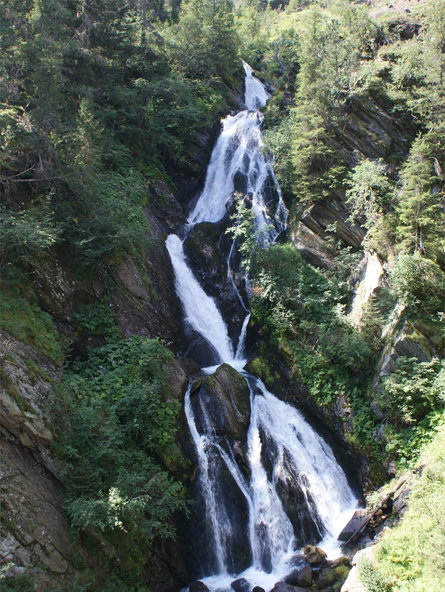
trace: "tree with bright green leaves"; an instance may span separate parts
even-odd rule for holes
[[[350,178],[348,182],[349,188],[346,193],[346,200],[351,212],[351,218],[353,222],[361,222],[363,226],[369,230],[376,225],[383,212],[383,205],[389,205],[391,185],[386,174],[386,167],[382,160],[372,161],[374,160],[365,159],[356,166],[350,175]]]

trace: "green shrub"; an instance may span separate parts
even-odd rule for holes
[[[89,335],[94,336],[101,335],[107,340],[112,340],[120,337],[120,332],[112,313],[110,309],[110,303],[106,300],[103,301],[81,306],[78,313],[72,314],[72,321],[80,326],[87,331]]]
[[[20,262],[25,265],[36,266],[45,252],[58,241],[60,232],[55,223],[53,213],[47,204],[43,206],[30,208],[26,210],[14,211],[8,210],[4,205],[0,204],[0,250],[3,251],[4,262],[10,262],[15,263]]]
[[[422,457],[424,467],[413,483],[411,496],[408,500],[408,510],[398,525],[386,532],[377,548],[377,568],[390,584],[392,592],[438,592],[442,590],[445,572],[445,431],[443,424],[434,435],[434,439],[424,450]]]
[[[441,362],[438,358],[434,358],[429,362],[420,362],[415,358],[400,357],[397,361],[395,371],[383,379],[383,389],[381,393],[377,393],[376,402],[392,423],[400,422],[405,425],[414,425],[431,413],[443,411],[445,407],[445,361]]]
[[[176,401],[164,401],[166,374],[164,363],[171,358],[171,352],[157,341],[138,337],[116,339],[112,336],[103,348],[90,349],[88,360],[76,363],[66,371],[59,392],[63,397],[70,427],[68,431],[59,435],[58,450],[65,463],[66,509],[74,534],[89,538],[103,536],[118,550],[121,563],[120,574],[129,572],[125,578],[127,585],[136,585],[149,548],[156,537],[165,538],[174,536],[171,518],[176,511],[184,511],[186,507],[184,486],[169,473],[168,467],[183,462],[174,440],[180,404]],[[91,319],[91,312],[101,311],[97,318],[103,319],[103,309],[97,307],[88,310],[81,318],[91,329],[97,326]],[[107,568],[110,574],[115,571],[111,564]]]
[[[388,584],[385,580],[382,575],[370,560],[362,558],[358,561],[359,575],[360,580],[365,587],[367,592],[387,592],[389,588]]]

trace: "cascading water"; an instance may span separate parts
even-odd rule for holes
[[[282,198],[269,158],[264,154],[261,127],[263,116],[257,109],[265,105],[268,95],[260,81],[252,76],[252,69],[244,62],[246,74],[246,95],[245,100],[248,110],[242,111],[235,116],[227,116],[222,123],[222,130],[211,156],[204,188],[188,221],[191,225],[206,221],[216,223],[225,216],[227,204],[235,189],[235,178],[237,174],[245,179],[245,194],[250,194],[252,201],[252,207],[258,231],[269,233],[271,241],[284,228],[287,214]],[[264,193],[269,179],[273,183],[277,193],[278,201],[274,217],[275,227],[269,215]]]
[[[259,379],[243,371],[244,344],[250,313],[233,280],[230,263],[234,247],[233,243],[227,259],[229,277],[246,316],[235,348],[230,339],[228,330],[215,301],[206,294],[188,265],[183,249],[183,242],[175,235],[170,235],[166,242],[175,274],[176,289],[183,306],[186,322],[206,340],[218,365],[224,362],[241,371],[250,393],[250,423],[245,442],[245,464],[240,466],[229,439],[219,436],[212,420],[212,400],[202,398],[193,404],[190,385],[185,397],[185,413],[199,464],[199,483],[206,510],[207,545],[203,549],[203,573],[199,574],[212,591],[230,590],[230,583],[241,575],[254,585],[261,585],[268,591],[292,567],[292,558],[304,543],[320,541],[328,549],[334,546],[337,536],[357,505],[357,501],[330,447],[305,420],[297,410],[271,394]],[[212,153],[204,188],[189,218],[189,233],[198,222],[219,222],[226,214],[235,185],[235,176],[241,174],[245,180],[245,194],[250,194],[257,232],[262,232],[272,242],[286,226],[286,212],[269,158],[264,154],[261,133],[262,114],[256,110],[265,105],[269,95],[250,67],[244,63],[246,87],[245,103],[248,109],[222,121],[223,129]],[[230,479],[231,491],[236,491],[247,516],[241,536],[231,500],[221,485],[223,472],[225,480]],[[233,550],[248,540],[248,563],[240,561]],[[277,200],[273,205],[274,213],[270,214],[271,200],[266,198],[267,182],[272,182]],[[286,498],[294,496],[294,511],[290,512]],[[207,373],[213,372],[218,366],[202,369]]]

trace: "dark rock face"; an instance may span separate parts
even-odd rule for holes
[[[248,527],[248,508],[246,499],[227,467],[224,456],[230,460],[235,457],[241,467],[246,466],[245,460],[247,441],[247,435],[250,419],[250,399],[249,390],[245,379],[231,367],[225,364],[218,368],[214,374],[203,379],[191,395],[191,400],[198,432],[212,434],[212,445],[208,470],[213,481],[219,485],[215,492],[215,501],[218,508],[222,508],[232,526],[230,538],[226,540],[230,570],[234,573],[239,573],[250,565],[250,549],[246,534]],[[206,503],[197,480],[193,489],[193,497],[199,501],[193,506],[189,529],[191,544],[191,562],[198,573],[212,565],[217,569],[216,558],[211,556],[213,545],[213,533],[210,525],[206,520]],[[203,549],[208,549],[208,558],[203,557]]]
[[[173,288],[174,282],[173,272],[168,254],[164,243],[166,234],[172,231],[185,221],[182,208],[166,185],[159,181],[152,189],[154,195],[149,207],[145,208],[144,212],[149,222],[149,246],[145,254],[143,264],[136,265],[135,261],[127,254],[120,263],[98,271],[94,278],[80,279],[76,275],[74,266],[69,254],[63,251],[55,253],[44,262],[36,271],[34,276],[33,289],[39,303],[54,319],[58,329],[69,341],[73,342],[73,353],[80,356],[86,348],[85,336],[79,336],[72,326],[72,314],[78,312],[80,306],[91,303],[106,297],[110,299],[110,308],[124,334],[142,335],[150,338],[161,337],[171,344],[172,350],[179,351],[182,343],[182,323],[181,306]]]
[[[1,509],[5,519],[0,522],[0,563],[4,565],[10,563],[14,565],[8,572],[8,576],[26,573],[41,578],[42,584],[54,589],[64,582],[68,583],[72,577],[73,571],[70,563],[72,551],[69,533],[69,526],[63,511],[64,502],[63,491],[59,478],[60,466],[48,448],[53,439],[53,431],[42,409],[51,389],[50,381],[58,382],[60,370],[50,359],[33,348],[1,332],[0,340],[7,356],[0,360],[2,375],[0,387],[0,487]],[[31,361],[39,374],[30,373]]]
[[[357,532],[366,521],[369,510],[356,510],[352,517],[342,530],[337,539],[341,541],[346,541]]]
[[[285,583],[298,586],[305,588],[312,586],[313,575],[311,565],[307,565],[295,570],[285,578]]]
[[[246,441],[250,418],[250,400],[249,391],[245,379],[227,364],[222,364],[214,374],[205,378],[200,389],[192,395],[192,401],[200,426],[200,431],[204,431],[209,420],[216,435],[232,440]],[[204,408],[206,417],[203,413]]]
[[[203,582],[199,581],[192,583],[189,587],[189,592],[210,592],[209,588]]]
[[[251,586],[251,584],[245,578],[241,578],[231,583],[231,587],[234,591],[235,592],[250,592]]]
[[[276,489],[294,529],[297,545],[301,545],[309,540],[318,541],[322,539],[324,529],[314,506],[313,500],[303,492],[304,476],[298,474],[289,459],[287,451],[284,451],[284,455],[279,475],[276,479]],[[264,433],[261,433],[262,446],[262,461],[268,473],[269,478],[272,479],[272,470],[273,464],[277,459],[278,451],[274,449],[272,442],[271,443]]]

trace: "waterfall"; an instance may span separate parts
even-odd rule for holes
[[[175,274],[175,283],[177,292],[180,296],[184,308],[186,321],[211,344],[218,356],[220,363],[225,362],[230,363],[234,358],[232,345],[229,338],[226,326],[213,299],[207,296],[187,265],[184,254],[182,241],[175,235],[169,235],[166,241],[166,245],[171,259]]]
[[[203,337],[213,353],[217,365],[203,369],[206,374],[213,373],[221,363],[227,363],[236,368],[243,376],[250,394],[250,423],[245,442],[245,462],[241,466],[228,438],[220,436],[212,422],[212,398],[192,397],[190,386],[185,396],[185,414],[199,465],[199,488],[205,506],[206,540],[210,542],[202,547],[205,567],[200,577],[212,591],[230,590],[230,584],[237,577],[245,577],[253,584],[269,589],[292,568],[292,559],[304,543],[317,541],[328,550],[335,545],[336,537],[355,509],[357,501],[330,447],[305,420],[301,413],[269,392],[259,379],[244,371],[244,347],[250,312],[234,281],[231,262],[235,246],[233,242],[227,260],[228,276],[233,285],[235,295],[246,314],[237,342],[232,343],[227,326],[215,301],[206,294],[190,268],[183,250],[183,242],[177,235],[170,235],[166,242],[174,271],[176,290],[183,307],[185,322]],[[244,194],[250,194],[257,232],[273,242],[286,225],[287,212],[272,167],[272,159],[264,153],[261,132],[262,114],[257,110],[265,105],[269,95],[248,64],[244,63],[246,110],[223,120],[221,133],[212,152],[204,187],[189,217],[189,232],[193,232],[193,226],[202,222],[217,222],[226,216],[235,187],[235,177],[240,175],[245,181]],[[230,491],[236,494],[247,516],[241,537],[243,543],[248,542],[250,567],[239,570],[240,561],[235,552],[240,527],[231,500],[222,486],[223,474],[225,481],[230,480]],[[290,512],[287,497],[295,492],[295,511]],[[275,200],[271,199],[267,183],[272,183]]]

